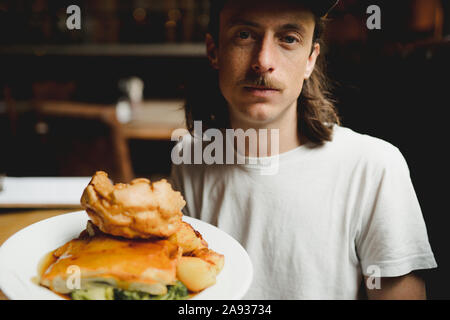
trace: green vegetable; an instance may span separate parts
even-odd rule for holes
[[[83,290],[76,290],[71,293],[71,298],[74,300],[114,300],[114,288],[110,286],[105,285],[101,285],[99,284]]]
[[[147,293],[139,291],[121,290],[123,289],[114,288],[114,300],[151,300],[153,296]]]
[[[182,300],[187,299],[188,295],[188,291],[184,284],[178,280],[176,284],[172,286],[168,286],[168,290],[166,294],[165,295],[157,296],[153,299],[158,300]]]
[[[124,290],[100,283],[91,285],[89,288],[81,290],[76,290],[71,293],[71,298],[74,300],[180,300],[187,299],[188,295],[188,291],[184,284],[179,281],[174,285],[169,286],[166,295],[152,295],[148,293],[139,291]]]

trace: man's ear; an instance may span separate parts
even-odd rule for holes
[[[207,33],[206,36],[205,40],[207,52],[207,56],[209,60],[211,65],[214,69],[219,69],[218,62],[217,47],[213,38],[211,34]]]
[[[309,78],[314,70],[315,65],[318,57],[320,54],[320,44],[316,43],[315,42],[312,52],[308,58],[306,68],[304,77],[306,78],[304,79],[309,79]]]

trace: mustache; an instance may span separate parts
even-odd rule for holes
[[[247,86],[266,87],[273,90],[278,90],[280,91],[285,89],[285,88],[284,84],[279,81],[275,79],[271,78],[261,75],[251,74],[247,74],[244,79],[238,81],[238,85],[243,86]]]

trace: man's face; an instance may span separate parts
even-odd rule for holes
[[[238,121],[259,126],[274,122],[289,110],[297,107],[297,100],[301,92],[304,80],[309,77],[313,70],[320,49],[319,45],[314,45],[315,49],[311,55],[312,40],[315,24],[313,14],[299,5],[288,1],[269,1],[253,0],[247,1],[229,0],[220,14],[220,27],[218,45],[213,42],[212,38],[207,39],[208,53],[213,66],[219,70],[219,84],[223,95],[229,104],[231,118]]]

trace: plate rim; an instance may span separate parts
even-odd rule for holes
[[[212,228],[226,237],[244,253],[244,257],[246,261],[247,270],[249,275],[243,283],[241,290],[235,293],[232,298],[226,300],[238,300],[243,298],[248,291],[253,280],[254,272],[253,264],[248,253],[242,245],[234,238],[231,235],[217,227],[205,221],[195,218],[189,216],[183,215],[183,220],[189,223],[189,220],[195,221],[195,223],[205,224],[207,227]],[[67,216],[73,216],[82,214],[88,216],[85,210],[80,210],[78,211],[70,212],[43,219],[33,223],[19,230],[5,240],[0,247],[0,271],[7,268],[3,258],[2,260],[4,248],[8,246],[8,244],[16,238],[27,232],[38,225],[47,223],[51,221],[67,218]],[[11,300],[25,300],[21,298],[14,297],[15,294],[10,292],[9,288],[4,286],[0,272],[0,289],[7,298]],[[193,300],[199,300],[194,297]],[[36,298],[39,300],[44,300],[42,299]],[[207,298],[202,300],[208,300]]]

